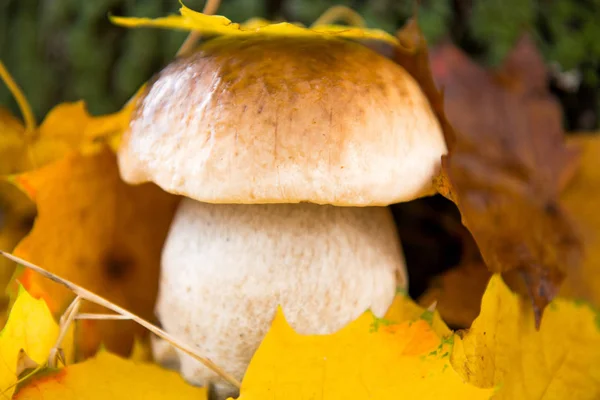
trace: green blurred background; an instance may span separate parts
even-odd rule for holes
[[[177,12],[180,5],[177,0],[0,0],[0,58],[23,88],[39,120],[57,102],[85,99],[92,114],[116,111],[140,85],[172,58],[187,33],[145,28],[129,30],[114,26],[106,19],[109,13],[116,15],[155,17]],[[492,66],[500,62],[524,29],[533,34],[553,74],[552,89],[559,97],[565,109],[565,125],[568,130],[597,130],[599,113],[598,96],[599,91],[598,70],[600,55],[600,24],[600,0],[421,0],[419,16],[421,25],[432,45],[448,36],[480,62]],[[392,33],[401,26],[413,10],[414,0],[223,0],[219,13],[238,23],[255,16],[276,20],[298,21],[308,25],[330,6],[338,4],[346,5],[360,12],[371,27],[377,27]],[[0,85],[0,103],[9,106],[16,112],[16,107],[6,88]],[[204,0],[184,0],[184,4],[196,10],[202,10]]]

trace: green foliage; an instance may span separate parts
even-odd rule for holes
[[[487,46],[488,50],[487,59],[490,64],[499,64],[504,58],[520,35],[525,31],[532,31],[535,17],[535,0],[475,0],[473,3],[471,25],[472,36]]]
[[[600,14],[600,0],[577,1],[563,0],[557,0],[552,2],[548,2],[545,7],[540,9],[546,23],[550,39],[544,46],[544,52],[547,59],[557,62],[565,70],[583,67],[584,75],[590,83],[595,84],[597,79],[595,72],[600,66],[600,43],[598,39],[600,35],[600,25],[597,18]]]
[[[379,0],[371,2],[367,1],[358,10],[365,19],[370,27],[377,27],[393,33],[404,24],[407,19],[413,16],[415,4],[411,1]],[[422,0],[418,12],[418,18],[420,26],[429,42],[434,43],[444,36],[448,33],[448,27],[451,15],[451,0]]]
[[[4,0],[0,5],[0,56],[27,96],[38,119],[42,118],[51,107],[61,101],[86,100],[92,113],[97,114],[118,110],[138,87],[158,69],[172,58],[185,36],[185,32],[160,31],[149,29],[126,30],[111,24],[107,18],[108,14],[156,17],[178,12],[179,1],[135,0]],[[16,112],[16,105],[4,86],[0,84],[0,103],[10,105]],[[186,4],[200,10],[204,2],[200,0],[186,0]]]
[[[39,119],[58,101],[86,100],[92,113],[104,113],[116,110],[132,95],[139,86],[172,58],[185,36],[184,32],[144,28],[129,30],[111,25],[107,18],[107,14],[154,17],[178,12],[179,0],[3,0],[0,4],[0,57],[23,88]],[[588,83],[595,84],[600,56],[600,25],[595,21],[600,13],[600,0],[473,0],[469,1],[443,0],[421,0],[418,17],[427,38],[433,44],[445,37],[451,37],[469,51],[475,50],[482,61],[494,65],[501,61],[523,31],[532,32],[547,60],[559,64],[563,70],[580,69]],[[220,13],[239,23],[255,16],[273,19],[286,19],[310,24],[331,6],[341,4],[351,7],[361,13],[369,25],[393,33],[413,14],[415,0],[222,0]],[[0,102],[16,107],[6,89],[0,85]],[[183,0],[188,7],[201,11],[204,0]]]
[[[600,11],[600,0],[556,0],[552,1],[518,0],[474,0],[470,25],[471,36],[487,49],[485,60],[490,64],[495,65],[502,61],[520,34],[524,31],[531,32],[536,38],[547,60],[561,66],[562,70],[581,69],[588,82],[595,84],[597,70],[600,58],[600,43],[597,39],[600,35],[600,25],[596,21]]]
[[[255,16],[266,17],[265,2],[261,1],[252,0],[254,1],[242,0],[229,0],[223,1],[218,13],[226,16],[233,21],[242,22]]]

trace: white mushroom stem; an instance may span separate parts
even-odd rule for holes
[[[165,330],[195,346],[210,359],[241,379],[253,355],[270,326],[278,305],[282,306],[286,318],[295,330],[303,334],[327,334],[335,332],[369,309],[380,317],[384,315],[394,298],[397,286],[406,286],[404,260],[392,215],[386,207],[342,207],[308,204],[233,205],[201,203],[184,197],[178,209],[163,251],[162,268],[157,314]],[[182,375],[191,383],[204,385],[214,380],[219,395],[229,395],[232,391],[216,381],[216,375],[193,359],[180,352],[179,356]]]

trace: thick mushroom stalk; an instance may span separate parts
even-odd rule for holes
[[[167,331],[196,346],[202,354],[241,380],[250,360],[268,329],[279,304],[293,328],[302,334],[327,334],[338,330],[369,309],[377,316],[382,317],[393,300],[398,285],[404,287],[406,282],[403,257],[394,223],[388,207],[339,207],[307,204],[247,205],[216,205],[183,199],[172,225],[162,256],[162,273],[157,310],[158,316]],[[181,374],[190,382],[203,385],[216,379],[215,374],[182,352],[179,356]],[[232,394],[225,383],[215,381],[219,396]]]

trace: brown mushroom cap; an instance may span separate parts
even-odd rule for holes
[[[119,152],[119,165],[123,179],[130,183],[153,181],[167,191],[209,203],[239,203],[243,204],[307,202],[343,206],[386,205],[412,199],[433,193],[431,178],[439,171],[440,157],[447,151],[439,124],[418,84],[401,66],[358,43],[333,38],[274,38],[254,36],[243,38],[222,37],[210,40],[189,56],[177,59],[160,72],[139,99]]]

